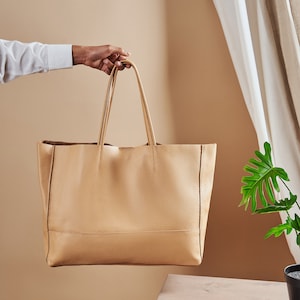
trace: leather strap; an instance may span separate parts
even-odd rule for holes
[[[110,114],[112,102],[115,90],[117,76],[118,72],[118,68],[114,67],[112,71],[110,76],[106,93],[104,108],[101,127],[100,126],[100,131],[98,141],[98,145],[103,146]],[[135,72],[136,77],[140,93],[140,95],[146,131],[149,146],[150,145],[156,145],[156,141],[155,137],[152,123],[143,87],[138,70],[135,64],[129,60],[125,60],[121,62],[124,64],[130,64]]]

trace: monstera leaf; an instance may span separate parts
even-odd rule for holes
[[[296,243],[299,247],[300,245],[300,218],[296,213],[293,220],[290,216],[287,217],[286,222],[278,225],[272,228],[266,233],[265,238],[268,238],[273,235],[274,237],[278,237],[285,232],[287,233],[285,234],[290,234],[294,229],[294,231],[296,235]]]
[[[289,203],[288,199],[277,201],[276,200],[274,191],[280,192],[278,180],[279,178],[284,184],[284,181],[289,181],[288,176],[284,169],[273,166],[271,154],[271,148],[270,144],[266,142],[264,145],[265,154],[258,151],[254,151],[258,159],[253,158],[249,160],[249,164],[244,167],[244,170],[251,174],[242,178],[242,183],[244,183],[241,189],[242,199],[240,206],[245,206],[246,210],[251,202],[251,211],[255,213],[265,213],[275,211],[286,210],[285,203]],[[257,209],[259,203],[261,208]]]
[[[287,218],[285,222],[270,229],[265,236],[267,238],[271,236],[278,237],[283,233],[290,234],[293,230],[296,235],[296,244],[300,247],[300,218],[296,213],[293,220],[289,211],[295,204],[300,211],[300,207],[297,201],[297,196],[292,193],[285,182],[290,180],[284,169],[273,166],[271,154],[271,148],[270,144],[266,142],[264,145],[265,154],[258,151],[255,151],[257,158],[250,159],[248,164],[243,169],[251,175],[242,177],[243,186],[241,188],[242,199],[239,206],[245,206],[246,210],[251,203],[251,211],[256,214],[262,214],[286,211],[287,215]],[[280,187],[284,187],[289,193],[289,197],[276,201],[275,192],[280,192]]]
[[[292,194],[290,191],[290,198],[285,198],[281,200],[277,201],[272,205],[269,204],[265,207],[260,209],[256,209],[255,212],[259,214],[277,212],[282,211],[286,211],[292,208],[292,206],[296,203],[297,199],[297,196]]]

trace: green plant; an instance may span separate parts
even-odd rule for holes
[[[300,207],[297,201],[297,195],[293,194],[286,184],[289,179],[287,172],[282,168],[273,166],[271,154],[271,145],[266,141],[264,145],[265,155],[259,151],[255,151],[257,158],[251,158],[246,166],[243,169],[251,175],[242,177],[243,186],[241,188],[242,199],[239,206],[245,206],[246,211],[250,203],[252,213],[259,214],[273,213],[283,211],[287,212],[287,217],[285,222],[272,228],[266,233],[265,238],[267,238],[273,235],[277,237],[284,233],[289,234],[294,230],[296,234],[296,242],[299,247],[300,245],[300,218],[298,214],[294,214],[294,219],[290,214],[290,210],[295,204],[300,210]],[[279,194],[284,188],[289,197],[277,200],[275,194]]]

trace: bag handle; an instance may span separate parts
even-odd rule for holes
[[[108,84],[105,100],[102,122],[99,135],[98,141],[98,145],[104,146],[104,140],[107,129],[111,108],[113,98],[115,90],[116,81],[118,72],[118,68],[114,67],[111,73]],[[151,119],[147,103],[143,86],[140,77],[138,70],[135,64],[129,60],[125,60],[121,63],[128,65],[129,63],[135,72],[136,77],[140,93],[140,95],[146,131],[149,146],[150,145],[156,145],[156,141],[153,128]]]

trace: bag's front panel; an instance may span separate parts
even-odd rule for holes
[[[51,265],[69,264],[120,263],[165,264],[192,265],[200,263],[199,236],[199,180],[201,145],[176,145],[144,146],[132,148],[121,148],[105,145],[101,154],[99,145],[74,145],[72,146],[56,146],[55,148],[49,205],[48,227],[50,235],[48,260]]]

